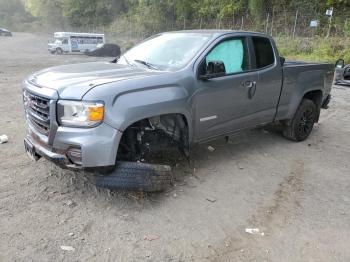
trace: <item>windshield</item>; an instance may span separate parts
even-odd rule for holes
[[[185,33],[165,33],[151,38],[129,50],[122,56],[118,62],[120,64],[125,64],[130,65],[130,64],[143,66],[148,65],[149,68],[172,71],[177,70],[185,66],[206,43],[207,43],[211,36],[211,34]]]
[[[60,44],[61,42],[62,44],[63,38],[55,38],[54,41],[54,43]]]

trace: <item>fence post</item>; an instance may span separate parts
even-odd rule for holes
[[[344,23],[344,27],[343,31],[344,33],[348,24],[348,18],[346,18]]]
[[[292,34],[293,38],[295,37],[296,29],[297,22],[298,16],[298,11],[297,9],[296,13],[294,26],[293,31],[293,36]]]
[[[269,19],[269,12],[268,14],[266,24],[265,33],[267,34],[268,27]]]
[[[273,7],[272,14],[271,27],[271,31],[270,35],[273,36],[273,32],[274,22],[274,8],[276,7]]]
[[[331,25],[333,14],[333,7],[331,8],[332,12],[332,13],[329,18],[329,25],[326,38],[328,38],[330,35]]]
[[[284,35],[287,36],[288,36],[287,21],[287,16],[285,6],[284,9]]]
[[[244,17],[242,14],[241,21],[241,26],[240,30],[243,30],[244,22]]]
[[[234,30],[235,30],[235,12],[233,12],[232,19],[232,25],[231,29]]]

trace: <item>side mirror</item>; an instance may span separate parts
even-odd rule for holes
[[[284,57],[280,57],[280,62],[282,67],[283,66],[286,60]]]
[[[344,68],[345,64],[345,61],[342,59],[338,59],[335,64],[335,67],[338,68]]]
[[[223,61],[209,61],[206,67],[205,74],[200,76],[199,78],[203,80],[207,80],[211,78],[220,77],[225,75],[226,74],[225,63],[224,65]]]

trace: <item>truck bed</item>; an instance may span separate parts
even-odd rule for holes
[[[283,119],[291,119],[300,101],[300,97],[302,97],[307,90],[321,90],[323,98],[330,93],[330,91],[332,84],[334,72],[334,65],[329,63],[321,63],[298,61],[285,61],[283,68],[283,83],[276,119],[280,120]]]
[[[302,61],[300,61],[286,60],[284,64],[284,67],[288,67],[301,66],[309,66],[313,65],[317,66],[322,65],[331,65],[327,63],[308,62]]]

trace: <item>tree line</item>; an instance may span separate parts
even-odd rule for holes
[[[181,24],[186,28],[186,21],[201,20],[207,19],[220,21],[230,19],[234,20],[237,15],[246,15],[252,18],[254,24],[258,27],[266,23],[266,15],[286,13],[291,18],[296,10],[301,13],[320,17],[324,16],[326,9],[334,7],[335,12],[340,12],[345,14],[350,11],[350,0],[245,0],[9,0],[0,0],[0,25],[12,26],[16,27],[25,24],[35,24],[45,26],[50,26],[63,29],[67,27],[77,28],[92,25],[96,27],[101,26],[127,26],[128,21],[132,21],[132,27],[138,27],[142,30],[152,29],[151,31],[161,31],[166,23],[168,29],[170,23],[177,25]],[[345,21],[339,21],[342,25],[346,26]],[[333,23],[338,23],[335,19]]]

